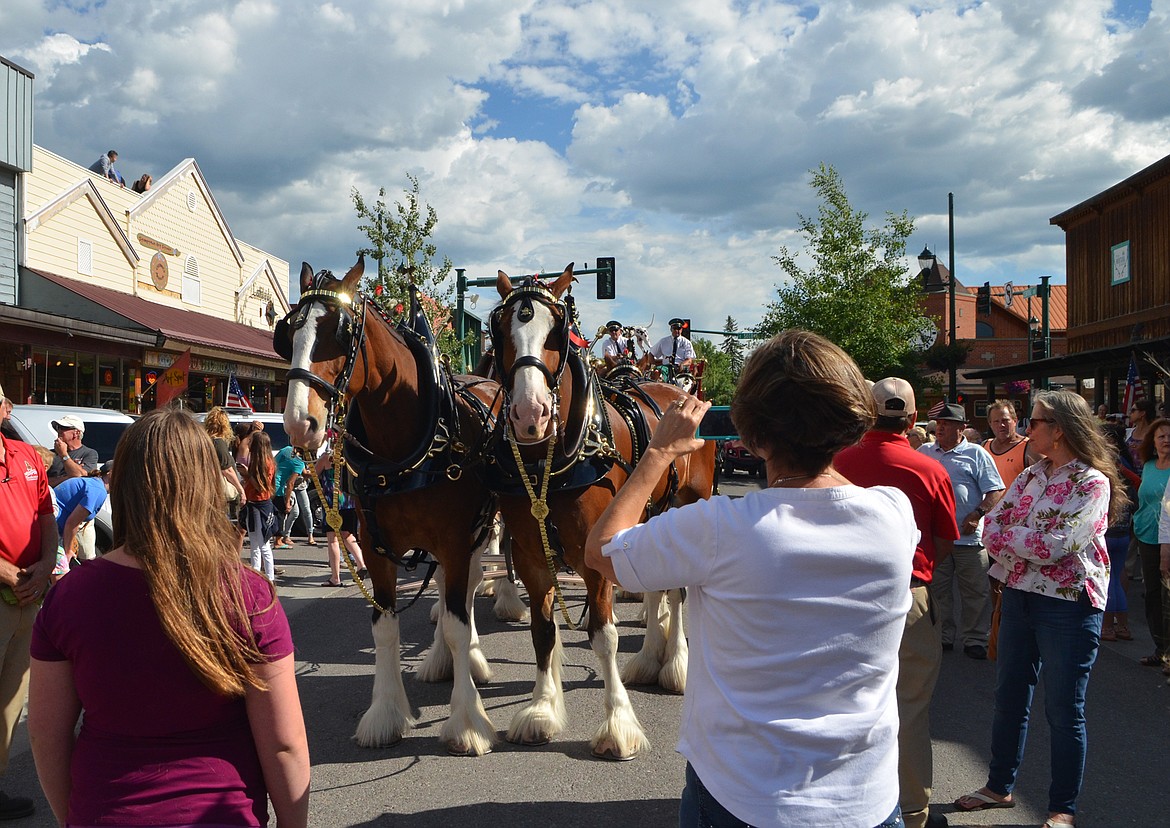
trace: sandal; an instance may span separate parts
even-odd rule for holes
[[[983,811],[981,810],[1015,808],[1015,802],[1011,799],[1000,800],[986,794],[979,789],[958,798],[953,803],[956,810],[964,812]],[[964,801],[974,802],[974,805],[963,805]]]
[[[339,583],[334,583],[330,581],[326,581],[319,584],[322,587],[338,588],[342,586],[342,583],[338,582]]]
[[[1164,665],[1164,660],[1162,656],[1156,654],[1143,657],[1138,660],[1140,665],[1150,667],[1160,667]]]
[[[1128,627],[1124,625],[1117,625],[1115,629],[1116,638],[1119,640],[1132,641],[1133,637]]]
[[[1103,628],[1100,635],[1100,639],[1103,641],[1116,641],[1118,637],[1113,626]]]

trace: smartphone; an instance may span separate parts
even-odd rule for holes
[[[729,406],[711,406],[704,415],[696,431],[695,436],[700,439],[721,441],[738,439],[738,433],[731,419]]]

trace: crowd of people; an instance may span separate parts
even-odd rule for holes
[[[765,464],[768,486],[738,499],[715,497],[639,522],[652,489],[675,461],[703,445],[694,433],[710,404],[688,396],[668,409],[640,462],[588,536],[586,563],[629,591],[689,588],[690,664],[678,745],[686,763],[679,826],[782,825],[937,828],[948,820],[931,807],[933,764],[928,711],[945,652],[957,648],[973,660],[995,659],[987,783],[953,802],[958,812],[1012,807],[1036,686],[1043,675],[1051,757],[1046,828],[1075,824],[1087,752],[1085,696],[1101,640],[1129,637],[1124,561],[1137,561],[1154,651],[1141,662],[1168,672],[1170,541],[1170,421],[1136,405],[1130,433],[1094,416],[1082,397],[1069,391],[1036,392],[1023,435],[1014,402],[999,399],[987,407],[988,438],[975,433],[963,406],[944,405],[927,429],[918,427],[914,387],[896,376],[869,383],[842,349],[815,334],[788,330],[756,349],[745,364],[730,413],[741,439]],[[164,408],[129,426],[111,464],[99,467],[84,445],[84,424],[62,416],[51,451],[0,438],[0,594],[0,774],[27,691],[29,730],[40,782],[61,825],[266,825],[269,802],[281,827],[307,824],[309,760],[288,622],[275,593],[273,549],[285,543],[297,514],[310,508],[297,492],[314,472],[331,504],[336,487],[328,454],[315,463],[292,448],[274,454],[264,429],[248,423],[234,432],[223,410],[209,412],[202,427],[183,411]],[[71,557],[86,559],[78,536],[108,491],[116,513],[113,551],[73,569]],[[363,570],[354,505],[340,489],[341,524],[328,530],[330,586],[339,586],[342,545]],[[32,800],[0,794],[0,820],[32,814]],[[252,567],[240,560],[246,534]]]

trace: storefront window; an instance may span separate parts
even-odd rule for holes
[[[77,366],[77,404],[82,406],[93,407],[97,406],[97,385],[98,379],[96,371],[96,356],[92,354],[75,354]]]
[[[71,352],[48,350],[47,355],[45,382],[45,402],[50,405],[76,405],[76,378],[77,372],[76,355]]]

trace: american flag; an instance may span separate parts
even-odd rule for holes
[[[946,399],[943,399],[930,408],[927,413],[927,419],[936,419],[943,411],[947,403]]]
[[[1142,381],[1139,374],[1135,358],[1131,355],[1122,407],[1122,412],[1128,414],[1133,404],[1145,399],[1144,383]]]
[[[226,407],[231,408],[245,408],[251,411],[255,411],[248,398],[244,394],[234,374],[230,374],[228,384],[225,402]]]

